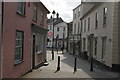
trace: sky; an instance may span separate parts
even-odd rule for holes
[[[71,22],[73,19],[73,9],[77,7],[79,4],[80,6],[81,0],[40,0],[46,7],[51,13],[49,15],[48,13],[48,17],[49,19],[52,14],[52,12],[54,9],[56,13],[59,13],[59,16],[66,22]]]

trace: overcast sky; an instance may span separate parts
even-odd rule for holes
[[[47,8],[51,13],[53,10],[54,10],[59,13],[59,15],[65,22],[69,22],[73,20],[73,9],[78,6],[81,2],[81,0],[40,0]],[[50,15],[49,13],[48,18],[50,18],[51,14]]]

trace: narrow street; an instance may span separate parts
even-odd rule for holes
[[[62,54],[62,53],[63,52],[59,51],[58,55],[56,51],[55,53],[55,60],[51,60],[51,52],[49,49],[47,52],[47,60],[49,64],[48,66],[44,66],[39,68],[40,69],[35,69],[34,71],[27,74],[22,77],[23,78],[114,78],[118,77],[118,74],[114,72],[111,72],[99,67],[100,66],[95,66],[94,64],[93,72],[90,71],[90,63],[87,61],[83,60],[79,58],[77,58],[77,70],[74,74],[74,55],[67,53]],[[58,63],[57,59],[59,55],[60,57],[60,71],[57,72],[56,69],[57,71],[57,61]]]

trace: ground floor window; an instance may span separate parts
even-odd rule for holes
[[[102,57],[100,58],[104,59],[106,50],[106,37],[102,37]]]
[[[37,34],[37,52],[39,53],[43,53],[45,43],[44,45],[44,42],[45,40],[43,35],[39,34]]]
[[[16,40],[15,53],[15,63],[17,63],[23,60],[23,45],[24,37],[24,33],[25,32],[21,31],[16,30]]]

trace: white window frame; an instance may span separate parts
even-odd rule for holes
[[[23,59],[23,54],[24,40],[24,33],[25,32],[16,30],[16,40],[15,53],[15,64],[16,64],[22,61]],[[19,48],[20,50],[20,51],[16,49]],[[21,35],[18,35],[19,32]],[[21,37],[20,38],[20,36],[21,36]],[[17,43],[18,42],[20,43]],[[17,53],[17,51],[18,51],[18,52]]]

